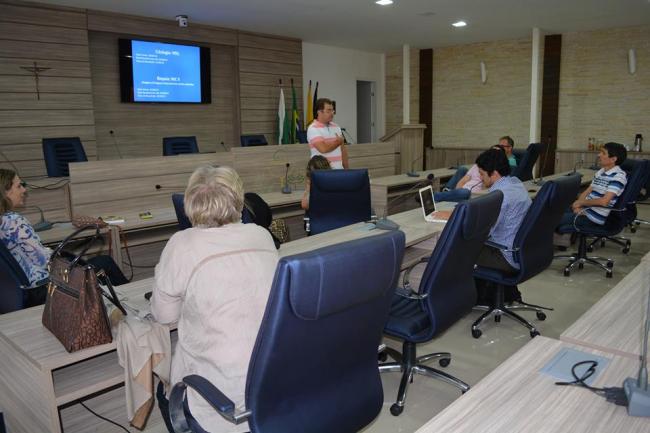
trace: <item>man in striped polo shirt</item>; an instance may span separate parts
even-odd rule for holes
[[[627,182],[627,177],[625,171],[619,167],[625,161],[627,154],[625,147],[620,144],[611,142],[605,144],[599,154],[599,162],[601,167],[596,173],[589,188],[586,189],[572,205],[571,211],[565,213],[559,225],[569,225],[574,224],[578,228],[594,224],[603,226],[612,208],[623,191]]]
[[[307,132],[307,137],[312,157],[320,154],[329,160],[332,169],[339,169],[348,168],[348,161],[347,150],[343,140],[341,128],[332,121],[335,113],[332,101],[326,98],[321,98],[316,101],[317,118],[310,125]]]

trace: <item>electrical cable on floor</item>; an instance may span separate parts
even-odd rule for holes
[[[97,417],[118,427],[128,433],[131,433],[128,429],[118,423],[103,416],[97,413],[84,404],[81,400],[78,400],[79,404],[92,414]]]

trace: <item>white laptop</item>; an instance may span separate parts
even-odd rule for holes
[[[429,186],[419,189],[420,200],[423,213],[425,221],[430,222],[441,222],[446,223],[448,219],[436,219],[433,214],[437,211],[432,187],[429,184]]]

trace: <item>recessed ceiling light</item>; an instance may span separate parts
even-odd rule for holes
[[[386,6],[384,5],[389,5],[393,4],[393,0],[377,0],[375,3],[379,5]]]
[[[456,22],[452,24],[452,26],[457,27],[464,27],[468,24],[466,22],[461,20],[461,21]]]

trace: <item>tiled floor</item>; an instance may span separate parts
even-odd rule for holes
[[[560,334],[638,264],[640,260],[650,249],[650,226],[642,226],[633,234],[626,230],[624,235],[632,240],[632,249],[628,255],[623,255],[619,247],[613,244],[598,250],[596,255],[611,257],[615,262],[613,279],[605,279],[605,272],[589,266],[582,270],[574,270],[569,278],[563,276],[564,261],[555,261],[548,270],[519,287],[526,302],[554,307],[554,311],[548,312],[546,321],[533,320],[541,334],[553,338],[559,338]],[[438,338],[418,348],[418,354],[422,354],[440,351],[452,352],[452,363],[445,370],[472,385],[476,383],[531,339],[527,329],[504,317],[500,324],[486,323],[481,339],[473,339],[470,333],[470,326],[481,312],[471,313],[454,325]],[[383,373],[382,378],[384,386],[385,402],[379,417],[362,432],[367,433],[384,433],[413,432],[461,395],[456,388],[439,381],[417,375],[409,388],[404,412],[398,417],[391,416],[389,409],[396,396],[400,377],[399,373]],[[650,206],[640,206],[639,217],[650,218]],[[536,318],[534,313],[522,313],[529,320]],[[399,348],[399,342],[387,341],[392,347]]]

